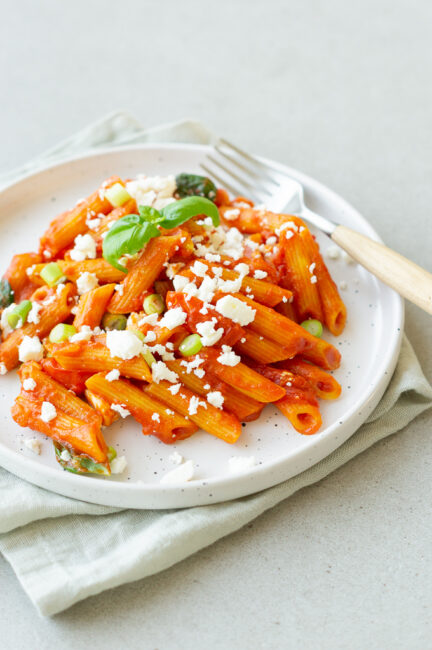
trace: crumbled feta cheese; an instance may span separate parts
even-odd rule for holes
[[[247,264],[243,263],[239,263],[234,267],[234,271],[238,272],[241,275],[245,276],[249,274],[250,268]]]
[[[175,307],[175,308],[167,310],[164,314],[159,324],[161,327],[165,327],[171,330],[175,328],[184,324],[187,318],[187,314],[179,307]]]
[[[256,311],[248,305],[234,296],[227,295],[217,301],[215,308],[220,314],[243,326],[250,324],[255,319]]]
[[[43,401],[41,409],[41,420],[47,423],[54,419],[57,415],[57,412],[55,406],[51,403],[47,401]]]
[[[336,260],[340,258],[341,251],[340,250],[337,246],[331,246],[326,250],[326,254],[329,259]]]
[[[160,424],[160,414],[156,412],[154,412],[151,417],[152,421],[159,422]]]
[[[76,283],[79,295],[81,295],[96,288],[98,285],[98,279],[94,273],[87,272],[83,272],[77,279]]]
[[[266,240],[266,244],[270,246],[274,246],[277,242],[277,238],[275,236],[271,236]]]
[[[201,379],[205,376],[205,372],[204,369],[200,368],[198,368],[193,371],[196,376]]]
[[[230,366],[233,367],[237,365],[241,361],[241,357],[234,352],[230,346],[224,345],[222,347],[222,353],[217,357],[217,361],[222,365]]]
[[[218,254],[214,254],[209,252],[204,255],[205,259],[210,262],[220,262],[221,260],[221,256]]]
[[[96,243],[92,236],[88,233],[83,235],[77,235],[74,241],[74,248],[70,252],[70,256],[72,260],[77,261],[83,261],[86,259],[96,259]]]
[[[211,386],[211,385],[207,383],[208,384],[205,384],[203,388],[206,390],[210,390]]]
[[[249,470],[256,465],[256,461],[254,456],[247,457],[243,456],[233,456],[228,460],[229,470],[230,472],[235,473]]]
[[[151,366],[152,377],[154,382],[159,383],[162,379],[174,384],[178,382],[178,377],[177,373],[169,369],[163,361],[156,361]]]
[[[203,278],[206,274],[208,270],[208,266],[198,260],[197,259],[191,267],[191,271],[197,276]]]
[[[87,219],[86,223],[87,227],[91,230],[96,230],[99,228],[101,221],[101,219],[97,217],[93,218]]]
[[[316,275],[312,275],[310,279],[310,283],[313,284],[317,283],[317,277]]]
[[[122,284],[116,284],[115,287],[115,291],[121,296],[123,295],[124,291],[124,285]]]
[[[110,352],[111,357],[116,357],[125,360],[131,359],[139,355],[143,350],[143,345],[139,338],[132,332],[128,330],[112,330],[107,332],[106,339],[106,344]]]
[[[19,360],[22,362],[30,361],[31,360],[40,361],[43,357],[43,348],[42,344],[37,336],[31,337],[25,335],[19,347]]]
[[[182,455],[181,455],[176,451],[174,451],[171,455],[170,453],[169,459],[171,462],[177,465],[179,465],[183,463],[184,459]]]
[[[198,333],[201,337],[202,345],[206,347],[213,346],[220,340],[224,333],[224,329],[221,327],[215,330],[215,323],[217,323],[217,319],[212,319],[211,321],[207,321],[201,322],[196,324],[196,328]]]
[[[255,269],[254,276],[252,276],[256,279],[264,279],[268,274],[267,272],[259,269],[257,269],[256,271]]]
[[[209,403],[217,408],[222,409],[222,408],[224,401],[224,397],[220,391],[212,391],[207,394],[207,400]]]
[[[102,333],[102,331],[98,326],[92,330],[88,325],[82,325],[80,331],[70,337],[69,341],[73,343],[81,341],[87,341],[91,339],[95,335]]]
[[[157,337],[155,332],[151,330],[149,331],[148,331],[144,338],[144,342],[146,343],[150,343],[155,341]]]
[[[241,343],[246,343],[246,338],[244,337],[243,336],[240,340]]]
[[[175,291],[181,291],[189,284],[189,280],[187,277],[180,275],[175,275],[173,279],[173,284]]]
[[[316,264],[314,261],[309,267],[309,271],[312,275],[313,274],[316,266]]]
[[[43,306],[36,302],[32,302],[32,306],[30,312],[28,313],[27,320],[28,323],[32,323],[37,324],[40,322],[39,312]]]
[[[188,460],[166,474],[163,477],[160,482],[162,484],[180,484],[188,481],[192,479],[194,475],[194,465],[192,460]]]
[[[111,409],[119,414],[122,418],[126,418],[130,415],[130,411],[124,406],[126,405],[116,404],[111,404]]]
[[[179,391],[181,387],[181,383],[177,383],[177,384],[171,386],[167,389],[171,392],[172,395],[176,395]]]
[[[145,316],[143,317],[142,317],[138,323],[139,326],[146,324],[151,325],[149,326],[154,326],[158,324],[158,319],[159,315],[156,313]]]
[[[67,462],[71,460],[72,457],[70,452],[66,449],[63,449],[60,455],[60,457],[63,461]]]
[[[58,283],[56,287],[56,295],[59,296],[61,295],[63,291],[66,286],[64,283]]]
[[[227,209],[229,210],[225,210],[223,214],[224,218],[228,221],[233,221],[237,219],[240,214],[240,210],[238,209]]]
[[[32,275],[35,270],[36,266],[35,264],[26,269],[26,273],[28,276]]]
[[[126,470],[127,466],[127,461],[125,456],[121,456],[119,457],[115,457],[112,461],[111,459],[110,464],[111,474],[120,474],[122,473]]]
[[[23,384],[22,385],[24,390],[29,391],[33,391],[36,387],[36,383],[34,379],[31,378],[27,378],[23,380]]]
[[[35,454],[40,455],[41,451],[41,441],[36,438],[26,438],[24,442],[25,446],[31,451]]]
[[[4,337],[11,333],[13,330],[10,326],[8,322],[8,314],[12,313],[17,304],[13,303],[12,304],[5,308],[3,310],[1,314],[1,319],[0,323],[3,333]]]
[[[347,281],[343,280],[339,282],[339,288],[342,290],[346,290],[348,287]]]
[[[0,364],[0,375],[6,375],[8,371],[6,366],[2,361]]]
[[[194,395],[190,399],[189,403],[188,410],[189,415],[195,415],[197,412],[198,407],[200,401],[198,397]]]
[[[204,364],[204,359],[202,359],[198,357],[189,362],[185,361],[187,360],[183,360],[179,363],[186,368],[186,373],[189,374],[196,368],[198,368],[203,362]]]
[[[176,190],[175,176],[171,175],[166,177],[157,176],[151,177],[140,175],[137,178],[127,183],[126,188],[128,192],[136,201],[138,205],[151,206],[159,210],[175,200],[173,196]]]
[[[105,379],[109,382],[119,380],[120,376],[120,374],[119,370],[115,369],[112,370],[106,374]]]

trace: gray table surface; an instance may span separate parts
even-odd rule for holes
[[[4,4],[0,27],[2,88],[0,170],[9,170],[111,110],[126,107],[147,125],[193,116],[250,150],[281,160],[318,178],[352,202],[371,221],[388,244],[430,270],[432,237],[431,36],[432,4],[426,0],[284,1],[128,0],[120,2],[25,0]],[[385,440],[316,485],[302,491],[241,530],[159,575],[95,596],[52,619],[41,619],[23,592],[5,559],[0,558],[0,623],[2,648],[94,648],[199,649],[203,648],[404,649],[432,647],[431,612],[431,410],[401,432]],[[407,306],[407,331],[430,380],[432,376],[432,320],[415,307]]]

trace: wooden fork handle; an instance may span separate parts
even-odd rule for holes
[[[345,226],[338,225],[331,235],[332,240],[339,245],[357,261],[377,277],[396,291],[402,296],[415,304],[428,313],[432,315],[432,274],[422,268],[401,255],[381,244]]]

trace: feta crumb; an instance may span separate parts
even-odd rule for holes
[[[189,415],[194,415],[198,412],[197,411],[200,401],[198,397],[194,395],[190,399],[189,403],[188,410]]]
[[[155,332],[151,330],[149,331],[148,331],[144,338],[144,342],[147,343],[153,342],[155,341],[157,337]]]
[[[343,280],[339,282],[339,288],[342,290],[346,290],[348,287],[347,281]]]
[[[159,422],[160,424],[160,414],[156,412],[154,412],[151,417],[152,421]]]
[[[229,209],[224,211],[223,216],[227,221],[233,221],[237,219],[240,214],[240,210],[235,208],[233,209]]]
[[[162,379],[174,384],[178,382],[178,377],[177,373],[169,369],[163,361],[156,361],[151,366],[152,377],[154,382],[159,383]]]
[[[101,221],[101,219],[97,217],[93,218],[87,219],[86,223],[87,227],[91,230],[96,230],[99,228]]]
[[[274,246],[277,242],[277,238],[275,236],[271,236],[266,240],[266,244],[270,246]]]
[[[246,343],[246,338],[244,337],[243,336],[240,340],[241,343]]]
[[[121,296],[123,295],[124,291],[124,285],[122,284],[116,284],[115,287],[115,291]]]
[[[34,379],[30,378],[27,378],[23,380],[23,389],[27,391],[31,391],[35,389],[36,387],[36,383]]]
[[[241,472],[246,471],[250,469],[255,466],[256,462],[254,456],[247,457],[243,456],[232,456],[228,461],[229,471],[233,473]]]
[[[314,261],[309,267],[309,271],[312,275],[313,274],[316,266],[316,264]]]
[[[43,357],[43,348],[42,344],[37,336],[31,337],[25,335],[19,347],[19,360],[22,362],[30,361],[31,360],[40,361]]]
[[[98,285],[98,279],[94,273],[87,272],[83,272],[77,279],[76,284],[79,295],[81,295],[96,288]]]
[[[57,412],[55,406],[51,403],[47,401],[43,401],[41,409],[41,420],[47,423],[54,419],[57,415]]]
[[[26,273],[28,276],[32,275],[36,267],[36,265],[34,264],[26,269]]]
[[[111,357],[116,357],[125,360],[131,359],[137,356],[142,352],[143,348],[142,342],[140,340],[134,333],[128,330],[112,330],[107,332],[106,339],[106,344],[110,352]]]
[[[198,368],[193,371],[196,376],[201,379],[205,376],[205,372],[204,369],[200,368]]]
[[[40,321],[39,312],[43,306],[36,302],[32,302],[32,306],[27,318],[27,322],[30,323],[38,324]]]
[[[8,371],[6,366],[2,361],[0,364],[0,375],[6,375]]]
[[[162,484],[174,484],[183,483],[188,481],[192,479],[194,475],[194,464],[192,460],[188,460],[166,474],[162,478],[160,482]]]
[[[111,474],[120,474],[124,472],[126,470],[127,466],[127,461],[125,456],[119,456],[121,457],[116,457],[112,460],[110,462]]]
[[[310,283],[313,284],[317,283],[317,277],[316,275],[312,275],[310,279]]]
[[[222,365],[230,366],[233,367],[237,365],[241,361],[241,357],[234,352],[231,347],[226,345],[222,345],[222,353],[217,357],[217,361]]]
[[[63,449],[60,455],[60,457],[63,461],[67,462],[71,460],[72,457],[70,452],[66,449]]]
[[[119,414],[122,418],[126,418],[127,417],[131,414],[129,410],[124,406],[126,405],[116,404],[111,404],[111,409]]]
[[[139,327],[145,324],[151,325],[149,326],[154,326],[158,324],[158,316],[160,316],[156,313],[145,316],[143,317],[142,317],[138,323]]]
[[[203,388],[206,390],[209,390],[211,387],[211,385],[207,383],[208,384],[205,384]]]
[[[220,391],[212,391],[207,394],[207,400],[209,403],[217,408],[222,409],[222,408],[224,401],[224,397]]]
[[[120,376],[120,373],[118,369],[114,369],[112,370],[106,374],[105,379],[109,382],[119,380]]]
[[[227,295],[217,301],[215,308],[222,315],[243,326],[250,324],[255,319],[256,311],[242,301],[230,295]]]
[[[169,456],[169,460],[173,463],[177,465],[179,465],[183,463],[184,459],[182,455],[181,455],[176,451],[175,451]]]
[[[196,276],[204,278],[208,270],[208,266],[202,262],[198,261],[197,259],[191,267],[191,270]]]
[[[171,386],[167,389],[171,392],[172,395],[176,395],[179,391],[181,387],[181,383],[177,383],[177,384]]]
[[[173,279],[173,284],[175,291],[182,291],[189,283],[189,278],[186,277],[181,275],[175,275]]]
[[[85,234],[83,235],[79,235],[75,238],[74,242],[75,246],[70,252],[70,256],[72,260],[77,261],[83,261],[86,259],[96,259],[96,242],[90,234]]]
[[[187,314],[179,307],[177,307],[172,309],[168,309],[165,313],[159,324],[161,327],[165,327],[171,330],[175,328],[184,324],[187,318]]]
[[[31,451],[35,454],[40,455],[41,451],[41,441],[36,438],[26,438],[24,442],[25,446]]]
[[[70,337],[69,341],[73,343],[81,341],[87,341],[91,339],[94,335],[102,333],[102,331],[98,326],[93,330],[87,325],[82,325],[80,331]]]
[[[337,246],[331,246],[326,250],[326,254],[329,259],[336,260],[340,258],[341,251],[340,250]]]
[[[61,295],[63,291],[66,286],[64,283],[60,283],[56,285],[56,295],[59,296]]]
[[[212,346],[220,340],[224,333],[224,329],[221,327],[215,330],[215,324],[217,321],[215,318],[210,321],[206,321],[202,322],[196,324],[196,328],[198,333],[201,337],[202,345],[206,347]]]
[[[268,274],[267,272],[259,269],[257,269],[256,271],[255,269],[254,276],[252,276],[256,279],[264,279]]]
[[[234,267],[234,271],[238,272],[239,274],[244,276],[248,275],[250,271],[250,267],[247,264],[243,263],[239,263]]]

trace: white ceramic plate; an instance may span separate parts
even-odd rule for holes
[[[10,407],[20,387],[15,372],[0,378],[1,415],[0,440],[0,463],[9,471],[37,485],[64,495],[104,505],[137,508],[176,508],[207,504],[241,497],[274,485],[299,473],[321,460],[342,444],[364,421],[379,401],[390,379],[398,357],[403,327],[403,303],[399,296],[358,265],[350,265],[341,260],[327,262],[336,283],[345,280],[348,287],[342,294],[349,310],[346,331],[337,339],[326,335],[342,352],[342,365],[334,374],[344,389],[341,398],[334,402],[322,402],[323,430],[314,436],[303,436],[297,433],[275,407],[267,405],[260,419],[245,426],[240,439],[233,447],[203,432],[172,446],[165,445],[156,438],[141,435],[139,424],[128,418],[105,430],[106,441],[127,457],[128,469],[125,475],[108,478],[78,476],[61,470],[55,460],[51,441],[42,436],[42,455],[36,456],[25,447],[24,440],[33,434],[15,424],[10,415]],[[64,162],[30,176],[6,189],[0,196],[0,241],[1,269],[5,269],[13,253],[37,250],[39,237],[54,216],[94,190],[102,180],[114,173],[127,178],[140,173],[165,175],[182,172],[200,172],[199,164],[207,153],[208,147],[193,145],[141,145],[104,151]],[[344,200],[311,178],[280,165],[304,185],[307,203],[318,212],[374,238],[378,238],[371,226]],[[168,458],[174,450],[196,463],[196,480],[178,487],[160,485],[160,478],[174,467]],[[228,459],[232,456],[255,456],[258,465],[246,473],[231,475],[228,469]],[[323,254],[333,244],[318,232],[318,238]]]

